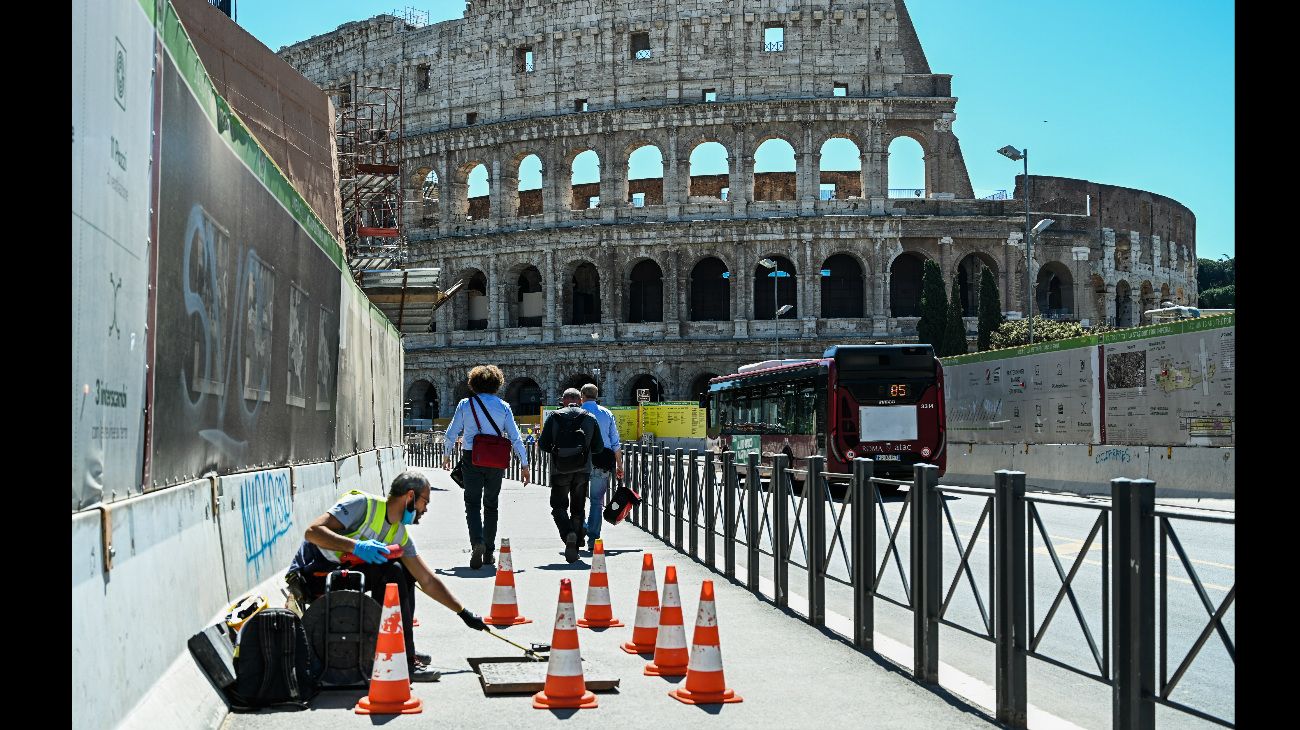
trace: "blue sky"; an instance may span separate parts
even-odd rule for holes
[[[1226,0],[1094,0],[1088,3],[1045,0],[1009,0],[996,4],[956,0],[913,0],[907,5],[933,72],[953,75],[953,94],[959,98],[954,132],[958,135],[976,194],[1012,188],[1021,166],[995,153],[1004,144],[1030,148],[1030,174],[1057,175],[1153,191],[1184,203],[1196,214],[1198,257],[1235,256],[1235,20],[1233,3]],[[393,0],[289,0],[245,3],[238,5],[238,23],[273,50],[334,29],[340,24],[393,10]],[[431,23],[462,16],[463,0],[416,1],[408,4],[430,13]],[[891,165],[891,187],[917,187],[916,162],[893,150],[901,165]],[[757,169],[782,169],[764,149],[755,155]],[[591,174],[579,169],[580,180]]]

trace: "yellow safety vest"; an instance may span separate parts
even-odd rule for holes
[[[354,530],[343,536],[361,541],[368,539],[376,539],[387,545],[396,542],[404,547],[410,541],[403,524],[390,525],[387,531],[383,531],[386,515],[386,502],[384,498],[357,490],[350,490],[348,495],[361,495],[366,498],[367,506],[365,517]],[[326,551],[337,564],[348,551]]]

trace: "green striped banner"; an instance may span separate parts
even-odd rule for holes
[[[347,270],[340,245],[235,112],[217,92],[172,4],[168,2],[161,9],[162,17],[156,20],[163,43],[199,105],[220,136],[237,156],[292,216],[341,271]]]

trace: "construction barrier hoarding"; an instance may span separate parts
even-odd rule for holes
[[[948,437],[952,442],[1044,444],[1122,444],[1152,446],[1233,446],[1235,410],[1235,317],[1228,314],[944,359]]]

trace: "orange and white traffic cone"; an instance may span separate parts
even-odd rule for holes
[[[702,587],[688,670],[684,685],[669,692],[670,696],[686,704],[704,704],[737,703],[744,700],[726,687],[722,663],[712,580],[704,580]]]
[[[654,659],[644,667],[644,674],[650,676],[678,677],[686,675],[688,670],[688,652],[685,635],[675,566],[669,565],[666,569],[665,583],[661,605],[661,610],[654,651]]]
[[[490,615],[484,618],[485,623],[495,626],[506,626],[531,623],[531,619],[526,618],[519,614],[516,596],[510,545],[508,538],[502,538]]]
[[[358,701],[354,708],[355,714],[372,715],[418,714],[422,712],[422,701],[411,696],[410,681],[403,630],[398,586],[394,583],[386,585],[383,611],[381,617],[369,693]]]
[[[597,708],[597,700],[594,694],[586,689],[583,674],[571,581],[567,578],[561,580],[552,644],[547,673],[543,690],[533,695],[533,705],[534,709]]]
[[[626,624],[613,617],[610,601],[608,578],[602,539],[596,539],[593,549],[592,564],[589,573],[589,584],[584,615],[576,624],[584,628],[600,628],[621,627]]]
[[[643,564],[632,641],[621,645],[622,650],[630,654],[649,653],[654,652],[659,624],[660,609],[652,554],[646,552],[643,556]]]

